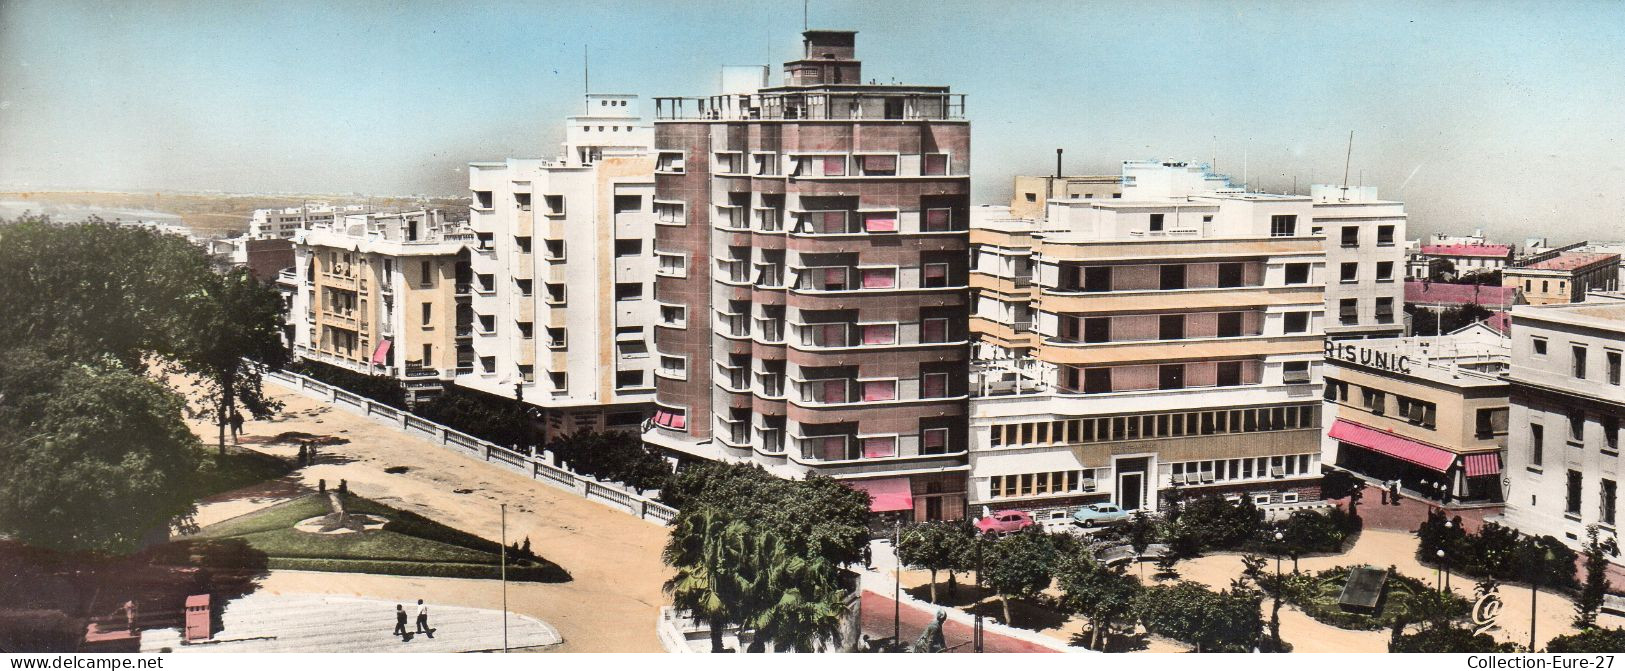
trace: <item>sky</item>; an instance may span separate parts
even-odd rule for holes
[[[1382,197],[1405,200],[1412,234],[1482,228],[1507,241],[1546,235],[1556,241],[1625,239],[1625,2],[1016,2],[808,0],[811,28],[855,29],[866,78],[950,87],[966,95],[973,136],[973,192],[978,202],[1008,202],[1012,174],[1050,174],[1059,147],[1069,174],[1116,174],[1122,159],[1203,160],[1260,190],[1279,192],[1342,180],[1349,133],[1355,132],[1348,181],[1378,186]],[[710,95],[724,64],[770,64],[776,84],[782,62],[798,55],[803,1],[388,2],[361,0],[250,2],[7,0],[0,2],[0,186],[37,188],[398,194],[465,194],[467,161],[555,155],[566,115],[581,111],[583,51],[589,54],[592,89],[648,97]]]

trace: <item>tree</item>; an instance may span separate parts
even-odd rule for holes
[[[771,641],[777,650],[814,651],[818,642],[828,639],[839,645],[841,641],[842,620],[847,611],[847,590],[840,583],[838,570],[821,557],[808,558],[793,555],[777,533],[757,531],[752,539],[754,551],[750,561],[753,578],[748,587],[748,625],[756,630],[751,651],[761,651]]]
[[[1610,586],[1607,578],[1608,556],[1618,554],[1618,546],[1613,538],[1599,539],[1599,527],[1595,524],[1587,526],[1587,541],[1584,546],[1584,558],[1585,580],[1575,607],[1576,611],[1575,627],[1582,630],[1590,629],[1596,626],[1597,617]]]
[[[1113,627],[1132,613],[1135,599],[1142,589],[1138,582],[1125,574],[1121,568],[1109,568],[1086,556],[1079,555],[1062,562],[1057,570],[1057,580],[1062,593],[1060,605],[1064,611],[1088,617],[1091,628],[1090,648],[1104,650]]]
[[[965,553],[965,547],[975,539],[965,525],[947,522],[928,522],[911,526],[901,533],[896,551],[898,560],[905,566],[927,570],[930,574],[930,599],[932,603],[937,603],[937,572],[942,571],[953,571],[959,566]]]
[[[1363,480],[1344,470],[1336,469],[1326,472],[1321,481],[1321,496],[1326,499],[1334,499],[1349,498],[1348,513],[1351,517],[1358,517],[1357,507],[1358,503],[1363,497],[1363,491],[1367,485]]]
[[[221,275],[207,274],[201,281],[201,291],[194,302],[184,347],[178,355],[180,368],[199,377],[205,403],[213,408],[219,433],[219,451],[224,454],[226,430],[240,407],[257,419],[266,419],[281,406],[264,394],[261,373],[263,368],[278,370],[287,362],[288,354],[280,336],[283,302],[275,289],[261,283],[246,270],[238,268]]]
[[[674,607],[688,611],[695,621],[709,626],[713,653],[725,652],[722,641],[724,627],[745,623],[746,618],[746,578],[741,570],[741,560],[749,542],[747,525],[717,510],[701,508],[692,512],[684,511],[675,519],[662,559],[677,571],[665,584],[663,589],[672,596]]]
[[[1136,596],[1134,611],[1148,631],[1193,644],[1199,652],[1248,652],[1258,645],[1262,625],[1260,611],[1261,593],[1251,590],[1233,590],[1214,592],[1198,583],[1183,581],[1173,585],[1160,585],[1143,590]]]
[[[1616,653],[1625,649],[1625,629],[1615,628],[1599,628],[1593,627],[1577,633],[1552,638],[1546,645],[1545,652],[1550,653]]]
[[[1011,623],[1009,602],[1011,598],[1030,598],[1050,585],[1056,557],[1048,538],[1034,526],[990,543],[983,563],[982,576],[985,583],[999,595],[1005,623]]]
[[[128,370],[112,356],[73,365],[40,352],[13,350],[0,370],[0,522],[0,531],[29,545],[60,550],[129,551],[138,548],[144,535],[166,527],[169,520],[192,507],[188,493],[197,468],[196,440],[181,418],[182,403],[175,394],[143,375]]]

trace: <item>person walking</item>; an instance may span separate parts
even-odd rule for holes
[[[428,610],[422,599],[417,600],[416,621],[416,629],[415,633],[425,633],[429,638],[433,638],[433,630],[429,627],[428,620]]]
[[[233,443],[237,444],[244,425],[244,418],[240,412],[234,410],[230,420],[232,433]]]
[[[1400,482],[1397,478],[1389,482],[1390,501],[1391,505],[1400,505]]]
[[[406,625],[408,620],[403,606],[397,603],[396,624],[393,634],[401,637],[404,643],[407,639]]]

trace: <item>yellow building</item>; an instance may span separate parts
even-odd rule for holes
[[[1543,255],[1519,265],[1503,270],[1503,286],[1516,289],[1522,295],[1524,303],[1531,305],[1563,304],[1581,302],[1588,291],[1610,291],[1618,289],[1620,260],[1617,253],[1560,252],[1554,255]]]
[[[1123,185],[1121,175],[1099,175],[1095,176],[1015,176],[1014,189],[1010,206],[1010,215],[1020,218],[1037,219],[1044,216],[1048,201],[1054,199],[1108,199],[1121,198]]]

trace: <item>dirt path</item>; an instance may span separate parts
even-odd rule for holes
[[[559,630],[566,642],[557,649],[580,652],[656,652],[662,650],[653,631],[663,597],[660,586],[669,574],[658,556],[667,536],[664,528],[492,466],[483,465],[419,439],[270,383],[266,391],[286,405],[277,419],[249,422],[244,446],[292,459],[298,454],[297,446],[250,444],[288,431],[348,438],[349,444],[321,447],[317,464],[295,471],[285,487],[315,489],[320,478],[335,487],[342,478],[356,494],[421,514],[447,525],[495,540],[500,536],[500,503],[507,503],[507,538],[511,541],[529,538],[535,551],[569,571],[575,580],[563,584],[510,585],[510,607],[544,620]],[[309,593],[334,593],[383,598],[416,598],[417,590],[450,604],[500,608],[500,585],[494,581],[444,581],[371,575],[273,572],[266,587]],[[248,501],[220,501],[200,508],[199,517],[214,520],[275,502],[273,495]],[[194,420],[191,427],[209,444],[215,439],[214,426]],[[405,466],[405,473],[389,474],[385,468]]]

